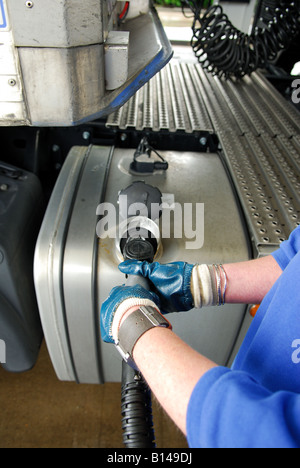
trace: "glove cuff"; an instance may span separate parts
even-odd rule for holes
[[[187,311],[191,310],[194,306],[194,300],[192,292],[192,285],[193,281],[192,276],[194,268],[194,265],[193,265],[186,263],[184,265],[183,283],[181,301],[180,308],[179,306],[178,310]]]

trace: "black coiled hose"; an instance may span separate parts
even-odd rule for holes
[[[292,2],[280,1],[274,1],[266,7],[265,16],[269,18],[267,22],[258,27],[249,35],[242,32],[233,26],[228,17],[223,11],[222,7],[218,5],[212,6],[202,15],[203,0],[181,0],[184,12],[187,8],[192,10],[194,17],[192,29],[193,33],[191,44],[195,54],[202,67],[214,75],[225,78],[234,77],[239,79],[246,75],[249,75],[259,68],[264,68],[270,62],[274,61],[280,52],[288,47],[295,36],[299,33],[300,21],[300,9],[298,0]]]

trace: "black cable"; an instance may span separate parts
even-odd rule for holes
[[[255,28],[250,35],[243,33],[234,27],[220,5],[215,5],[203,12],[204,0],[182,0],[182,9],[185,15],[187,9],[192,11],[194,18],[192,27],[193,33],[191,45],[198,60],[202,67],[212,74],[225,78],[234,77],[238,79],[250,74],[259,68],[263,68],[278,57],[279,52],[288,48],[295,36],[300,32],[300,11],[299,0],[289,1],[280,0],[268,3],[259,19],[261,24]]]

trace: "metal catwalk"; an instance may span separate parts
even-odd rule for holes
[[[122,129],[133,128],[140,131],[150,129],[155,132],[163,131],[192,133],[205,131],[217,135],[220,143],[220,153],[224,158],[239,196],[257,254],[262,255],[268,254],[280,244],[300,222],[300,116],[297,110],[279,94],[261,73],[255,73],[250,77],[246,77],[241,81],[223,81],[204,72],[198,63],[173,59],[167,66],[146,85],[123,107],[108,118],[106,126]]]

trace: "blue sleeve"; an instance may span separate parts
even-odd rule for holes
[[[187,434],[190,447],[213,448],[300,448],[300,394],[283,391],[273,393],[261,386],[246,373],[241,371],[234,371],[221,367],[217,367],[205,374],[196,386],[190,399],[187,416]]]
[[[283,270],[287,267],[290,262],[300,250],[300,226],[294,230],[288,240],[282,243],[279,249],[273,255],[277,262]]]

